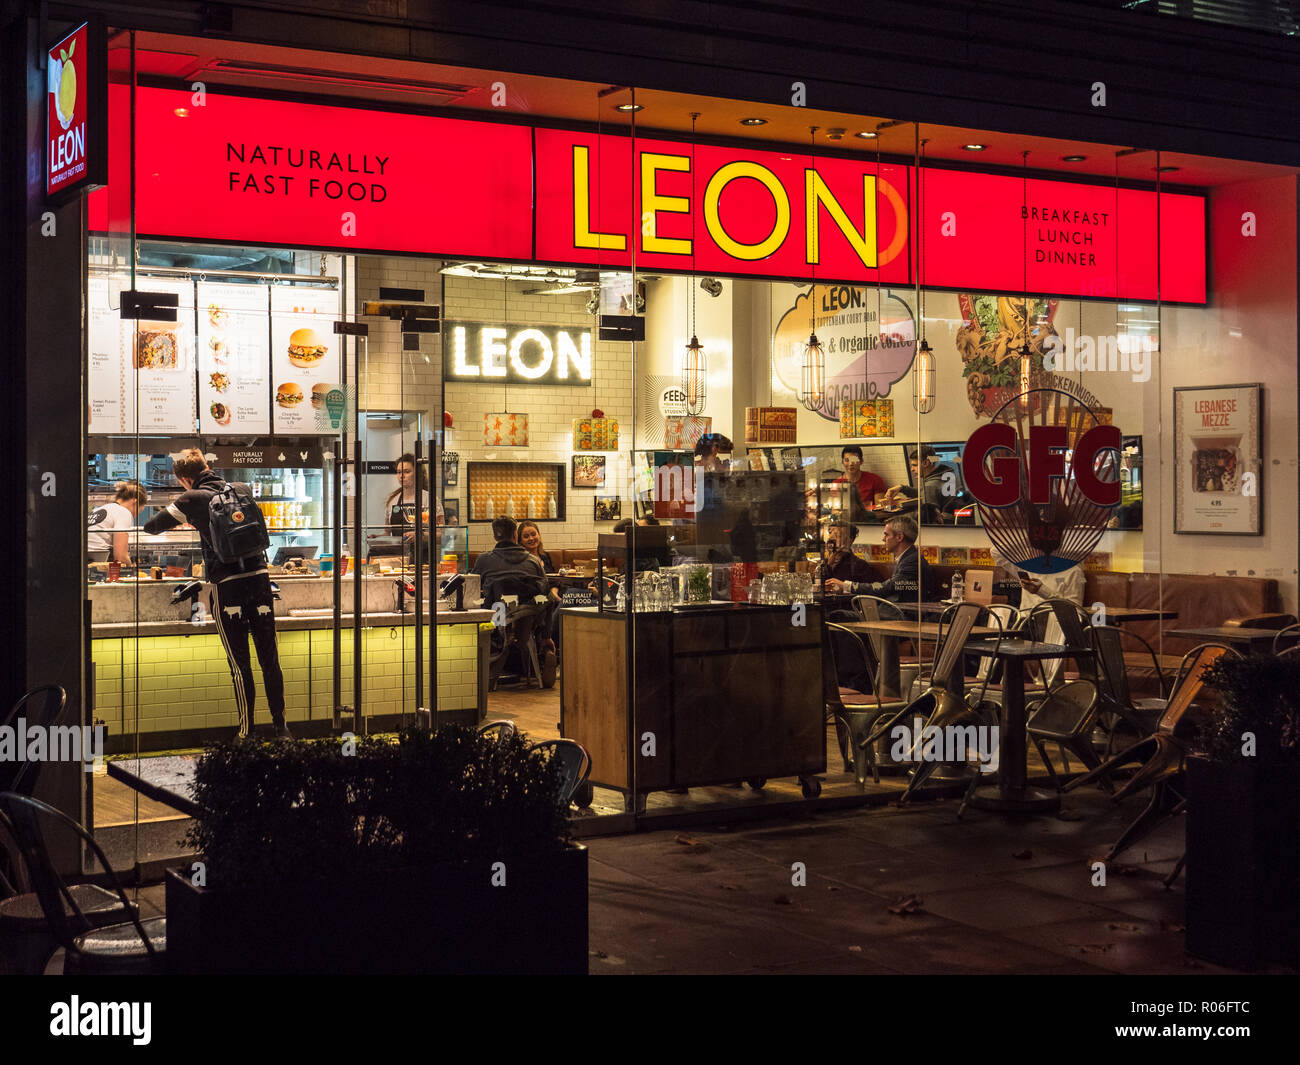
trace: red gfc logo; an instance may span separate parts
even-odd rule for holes
[[[1038,388],[1020,394],[1003,405],[990,422],[977,429],[968,440],[961,460],[966,487],[977,503],[985,530],[1000,553],[1016,566],[1035,573],[1059,573],[1079,563],[1095,549],[1122,497],[1119,474],[1122,439],[1119,427],[1103,423],[1083,391],[1070,381],[1065,388]]]

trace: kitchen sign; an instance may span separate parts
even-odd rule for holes
[[[592,384],[593,362],[593,337],[590,330],[553,326],[506,325],[452,321],[443,324],[445,377],[449,380],[467,382],[584,386]]]
[[[46,195],[60,201],[105,184],[106,105],[105,46],[102,30],[97,24],[85,23],[51,47],[47,53],[47,148]]]
[[[697,144],[208,93],[205,107],[192,107],[187,92],[139,86],[136,101],[138,143],[168,147],[136,153],[137,231],[147,237],[439,255],[618,269],[639,269],[904,286],[913,283],[918,227],[926,259],[921,275],[927,287],[1131,299],[1200,304],[1206,301],[1205,196],[1162,191],[1158,227],[1155,192],[925,167],[918,218],[917,168],[842,152],[814,155],[807,149]],[[130,160],[125,145],[112,157],[113,179],[128,183]],[[130,108],[126,87],[112,87],[110,107]],[[92,229],[106,229],[104,205],[92,205]]]

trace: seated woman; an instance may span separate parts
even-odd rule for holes
[[[539,527],[535,521],[529,520],[519,522],[518,531],[518,541],[522,547],[541,562],[544,571],[550,573],[555,572],[555,567],[550,555],[543,548],[542,539]]]
[[[544,668],[549,668],[552,663],[547,658],[548,654],[554,654],[558,651],[559,631],[559,621],[556,609],[561,599],[559,588],[552,584],[548,589],[549,604],[543,630],[547,635],[539,640],[539,654],[542,658]],[[543,548],[540,529],[536,522],[530,519],[519,522],[517,535],[518,543],[531,555],[537,559],[546,573],[555,573],[555,568],[551,556]]]

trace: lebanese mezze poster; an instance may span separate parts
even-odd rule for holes
[[[340,319],[340,296],[336,290],[275,285],[272,289],[271,372],[274,432],[300,435],[333,432],[325,399],[330,390],[342,388],[340,346],[344,337],[333,333],[333,323]]]
[[[121,289],[129,287],[125,279],[93,275],[88,286],[89,304],[88,433],[193,434],[195,426],[193,285],[187,281],[151,278],[140,286],[150,292],[175,293],[178,299],[177,322],[124,321],[120,316]]]
[[[198,287],[198,383],[200,430],[206,436],[269,434],[271,425],[269,297],[267,286],[260,284],[200,283]]]
[[[1192,533],[1261,535],[1261,384],[1242,384],[1234,385],[1174,388],[1175,533]]]

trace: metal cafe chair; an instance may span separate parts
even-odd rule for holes
[[[898,701],[883,702],[880,695],[876,666],[871,659],[867,644],[859,635],[839,624],[827,623],[825,647],[828,659],[823,668],[823,694],[827,712],[834,724],[845,770],[854,772],[858,785],[864,785],[868,766],[874,782],[880,783],[879,753],[875,745],[860,746],[860,742],[882,714],[901,705]]]
[[[539,742],[530,747],[528,753],[546,751],[549,757],[560,760],[563,782],[559,799],[561,807],[566,813],[571,802],[577,801],[580,806],[589,805],[591,800],[589,780],[592,770],[592,759],[585,747],[572,739],[556,739]]]
[[[1300,624],[1294,624],[1278,631],[1273,640],[1272,649],[1273,654],[1277,655],[1300,648]]]
[[[137,909],[127,897],[119,879],[97,842],[80,825],[53,807],[31,797],[8,791],[0,795],[0,812],[7,816],[20,848],[47,923],[55,941],[64,951],[64,973],[70,975],[123,975],[159,973],[164,970],[166,943],[165,916],[140,920]],[[46,831],[57,830],[71,835],[92,853],[113,885],[125,923],[102,923],[106,914],[85,912],[80,904],[75,886],[68,885],[50,857]]]
[[[1114,626],[1093,626],[1090,633],[1097,656],[1096,671],[1102,715],[1109,715],[1107,753],[1110,755],[1119,722],[1125,723],[1141,738],[1153,733],[1167,704],[1166,679],[1155,651],[1147,641],[1137,634]],[[1157,697],[1133,699],[1129,677],[1129,655],[1124,646],[1126,640],[1140,644],[1150,658],[1162,695]]]
[[[1184,656],[1166,708],[1155,733],[1104,762],[1087,774],[1068,783],[1060,790],[1067,791],[1129,764],[1138,763],[1139,767],[1132,777],[1112,796],[1112,801],[1118,802],[1139,791],[1152,788],[1152,797],[1142,812],[1126,829],[1106,857],[1109,862],[1139,839],[1150,833],[1161,820],[1178,812],[1185,806],[1185,797],[1177,791],[1173,781],[1181,771],[1188,748],[1179,728],[1204,687],[1203,673],[1224,655],[1241,656],[1226,644],[1207,643],[1194,648]]]
[[[28,720],[28,727],[36,725],[46,730],[57,722],[66,707],[67,697],[65,690],[57,684],[47,684],[28,691],[14,703],[1,725],[11,726],[31,708],[38,708],[36,721]],[[34,790],[42,764],[20,760],[0,761],[0,791],[10,790],[23,794],[31,794]]]
[[[1064,752],[1071,752],[1090,769],[1095,769],[1102,763],[1092,747],[1091,737],[1100,709],[1097,686],[1090,681],[1074,679],[1047,693],[1044,698],[1028,706],[1027,733],[1035,746],[1054,786],[1060,791],[1061,785],[1046,747],[1047,742],[1055,742],[1062,750],[1067,773],[1070,764]],[[1113,790],[1109,778],[1102,776],[1102,784],[1108,792]]]
[[[977,698],[969,701],[962,683],[955,692],[948,689],[948,681],[961,656],[976,622],[983,615],[998,628],[995,647],[1001,644],[1003,636],[999,619],[988,615],[984,607],[973,603],[962,603],[951,607],[941,615],[930,676],[930,687],[919,698],[908,703],[900,710],[891,714],[862,741],[861,748],[874,743],[889,732],[905,717],[924,718],[924,724],[915,737],[907,758],[915,767],[907,787],[898,802],[903,805],[935,770],[940,763],[921,759],[927,730],[990,724],[991,709],[984,699],[988,683],[986,679]]]
[[[517,730],[513,721],[506,719],[498,719],[479,726],[477,730],[478,735],[484,736],[494,732],[497,739],[503,739],[515,735]]]
[[[851,604],[859,619],[866,621],[884,621],[907,620],[897,603],[881,597],[866,594],[853,596]],[[921,666],[919,657],[899,658],[900,692],[909,692],[920,672]],[[885,637],[879,634],[869,634],[868,645],[878,666],[883,657]]]

